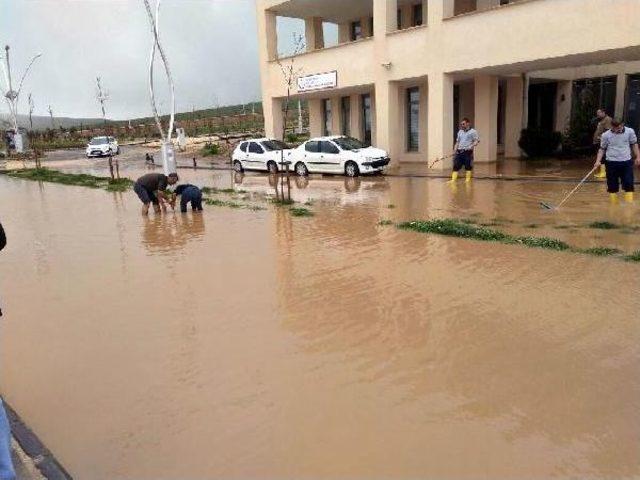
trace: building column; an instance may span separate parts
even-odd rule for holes
[[[427,161],[432,162],[437,159],[451,154],[453,147],[453,79],[446,74],[438,72],[429,75],[428,80],[428,146]],[[441,169],[450,168],[452,162],[450,158],[449,160],[436,163],[435,168]]]
[[[554,129],[560,132],[564,132],[569,126],[572,104],[572,86],[573,82],[569,80],[557,82],[556,109],[556,116]]]
[[[448,18],[454,16],[454,8],[455,4],[454,0],[428,0],[428,7],[427,12],[423,11],[423,20],[427,19],[427,24],[432,26],[440,23],[444,18]]]
[[[277,98],[272,98],[265,101],[263,99],[263,110],[265,137],[278,139],[282,138],[283,128],[283,120],[282,101]]]
[[[268,10],[264,10],[263,15],[259,15],[258,30],[259,37],[265,40],[259,43],[260,45],[264,45],[260,55],[262,61],[269,61],[277,58],[277,26],[276,21],[277,17],[275,13]]]
[[[309,121],[310,137],[317,137],[322,136],[323,130],[323,123],[322,100],[315,98],[314,99],[308,99]]]
[[[375,133],[373,145],[387,151],[391,158],[396,163],[401,151],[400,147],[403,136],[398,130],[398,126],[402,124],[400,117],[400,92],[401,90],[395,82],[384,81],[376,84],[375,91],[374,115],[375,121]]]
[[[506,84],[506,97],[505,120],[505,157],[510,158],[520,157],[521,153],[518,143],[520,137],[523,109],[523,81],[521,76],[516,77],[508,77]]]
[[[306,47],[307,51],[311,51],[324,48],[323,29],[322,22],[322,18],[318,17],[310,17],[305,19],[305,35]]]
[[[338,41],[341,45],[343,43],[347,43],[351,40],[350,35],[350,29],[351,25],[348,21],[343,23],[338,24]]]
[[[389,33],[397,30],[397,16],[398,0],[374,0],[374,32]],[[365,26],[363,23],[363,33]],[[368,19],[367,21],[367,30],[368,28]]]
[[[614,117],[618,119],[622,119],[624,115],[624,108],[626,89],[627,75],[624,73],[618,73],[617,76],[616,99],[615,102],[615,111],[611,113],[613,113]]]
[[[498,79],[494,76],[483,75],[475,77],[475,89],[474,128],[477,130],[480,137],[480,143],[475,149],[474,158],[476,162],[488,162],[495,161],[497,157],[497,137],[498,89]]]
[[[363,115],[362,110],[362,102],[360,94],[355,94],[350,96],[350,124],[351,136],[360,140],[363,140],[362,123],[362,119]]]

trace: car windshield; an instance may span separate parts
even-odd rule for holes
[[[90,141],[90,145],[101,145],[106,144],[108,143],[107,138],[108,137],[95,137]]]
[[[269,140],[261,142],[266,151],[277,151],[289,148],[286,144],[280,141],[276,140]]]
[[[344,150],[355,150],[365,148],[364,144],[358,140],[354,138],[350,137],[340,137],[332,140],[339,146]]]

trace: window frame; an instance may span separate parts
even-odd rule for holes
[[[263,147],[257,142],[249,142],[248,151],[248,153],[252,153],[262,155],[265,153]],[[251,148],[255,145],[259,151],[252,151]]]
[[[333,142],[329,140],[323,140],[319,142],[319,153],[331,155],[336,155],[340,153],[340,148]],[[326,145],[332,147],[332,151],[326,151],[325,148]]]
[[[310,153],[320,153],[320,141],[316,140],[310,140],[305,143],[305,152]],[[311,150],[309,147],[313,144],[316,146],[315,150]]]
[[[406,98],[405,102],[406,110],[406,145],[405,145],[407,152],[420,152],[420,87],[416,87],[406,88]],[[413,107],[417,107],[414,112]],[[416,126],[413,125],[415,119]]]

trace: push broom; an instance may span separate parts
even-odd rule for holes
[[[544,202],[540,202],[541,207],[550,210],[557,210],[577,191],[584,183],[595,171],[599,166],[594,166],[572,191],[567,194],[563,200],[555,207],[550,204]]]

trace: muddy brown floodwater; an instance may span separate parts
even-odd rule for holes
[[[207,207],[204,214],[141,218],[134,193],[112,194],[105,191],[0,178],[0,215],[10,243],[0,257],[3,316],[0,344],[1,392],[77,480],[180,479],[638,478],[640,435],[640,266],[619,260],[418,234],[378,225],[380,219],[400,220],[453,215],[503,223],[509,231],[551,235],[579,246],[614,246],[630,252],[640,248],[637,207],[608,207],[601,184],[589,184],[562,213],[542,212],[536,203],[557,200],[570,184],[480,181],[452,192],[441,179],[379,177],[371,179],[315,178],[294,182],[294,198],[312,202],[313,218],[295,218],[286,210],[270,206],[262,211]],[[268,176],[184,171],[182,176],[197,184],[270,193]],[[624,227],[603,232],[586,227],[593,220],[608,220]],[[123,172],[134,178],[141,171],[126,165]]]

